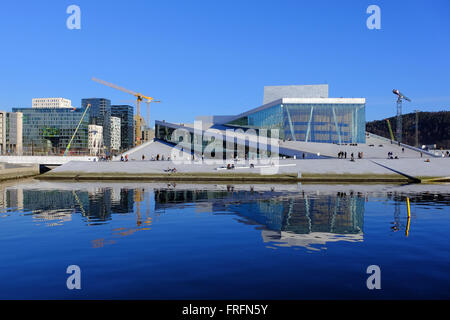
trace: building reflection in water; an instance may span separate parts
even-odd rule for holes
[[[197,212],[212,212],[216,214],[234,214],[238,222],[256,226],[261,230],[263,242],[270,248],[286,246],[299,246],[315,250],[329,242],[342,241],[356,242],[363,241],[364,205],[369,193],[345,192],[323,193],[303,192],[299,189],[282,192],[275,192],[273,187],[262,185],[257,187],[245,186],[201,186],[178,187],[170,184],[166,185],[142,184],[145,188],[122,188],[118,183],[110,187],[100,187],[101,185],[88,184],[87,189],[79,190],[74,189],[72,184],[56,184],[48,189],[40,189],[12,184],[0,184],[0,218],[19,212],[25,215],[31,215],[35,222],[47,226],[58,226],[71,221],[75,214],[80,214],[87,225],[106,224],[116,214],[135,214],[135,222],[130,224],[129,218],[121,226],[113,228],[110,237],[92,240],[92,246],[96,248],[115,243],[118,238],[131,235],[138,231],[150,230],[151,225],[158,222],[159,215],[167,214],[166,209],[181,209],[194,206]],[[393,221],[388,227],[394,232],[407,229],[410,223],[404,216],[406,196],[409,196],[413,207],[411,218],[415,218],[414,207],[423,204],[427,206],[431,204],[444,207],[450,205],[450,196],[436,192],[424,192],[407,195],[397,191],[374,191],[370,194],[387,203],[393,214]],[[151,209],[150,201],[155,204]],[[116,226],[121,220],[115,220]]]
[[[149,230],[152,220],[150,213],[150,207],[148,202],[150,197],[149,192],[142,189],[112,188],[91,188],[88,190],[58,190],[52,189],[48,190],[36,189],[7,188],[0,192],[1,196],[2,206],[0,211],[16,211],[23,212],[24,215],[31,215],[36,223],[51,227],[62,225],[64,223],[72,220],[73,213],[80,213],[87,225],[95,225],[107,223],[112,219],[112,215],[117,214],[123,214],[136,213],[136,224],[132,227],[120,227],[112,229],[111,239],[100,238],[92,240],[92,247],[97,248],[116,243],[115,238],[127,236],[141,230]],[[145,198],[147,202],[146,209],[141,214],[141,208]]]
[[[113,228],[110,239],[100,238],[92,241],[92,246],[96,248],[115,243],[117,238],[131,235],[138,231],[150,230],[150,226],[155,218],[165,213],[165,209],[181,209],[185,206],[195,206],[196,212],[212,212],[216,214],[232,214],[237,216],[237,222],[258,226],[261,230],[263,242],[269,247],[290,246],[299,246],[314,250],[318,246],[337,241],[363,241],[363,229],[365,197],[361,194],[350,192],[341,192],[330,194],[317,194],[297,192],[282,193],[271,190],[264,191],[242,190],[236,190],[231,186],[223,190],[179,189],[169,186],[165,188],[146,189],[142,188],[129,189],[123,188],[92,188],[88,190],[49,190],[10,188],[6,189],[1,198],[8,208],[14,208],[27,214],[31,214],[37,223],[42,223],[48,226],[57,226],[72,220],[73,213],[80,213],[88,225],[107,224],[114,214],[123,214],[134,213],[136,217],[135,225],[131,226]],[[150,208],[150,198],[154,198],[154,208]]]
[[[320,195],[300,193],[285,195],[272,192],[232,191],[216,191],[159,189],[155,191],[156,210],[159,211],[189,203],[195,203],[198,210],[213,212],[218,214],[229,213],[237,214],[241,223],[257,225],[262,227],[262,236],[263,242],[273,246],[299,246],[314,250],[319,250],[314,245],[324,245],[329,242],[343,241],[356,242],[363,241],[363,229],[365,197],[360,193],[351,193],[339,192],[335,194],[324,194]]]
[[[89,191],[83,190],[50,190],[28,189],[11,188],[6,190],[6,207],[25,212],[27,214],[32,214],[34,219],[38,221],[52,221],[58,224],[65,221],[70,221],[73,213],[79,211],[89,225],[93,224],[100,223],[111,219],[111,213],[128,213],[133,212],[134,194],[134,190],[123,189],[97,188]]]

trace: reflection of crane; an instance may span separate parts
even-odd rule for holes
[[[137,101],[136,103],[137,111],[135,134],[136,144],[140,144],[141,142],[141,137],[142,133],[140,129],[141,125],[140,108],[140,102],[144,99],[148,100],[149,101],[153,100],[155,98],[149,97],[144,95],[124,88],[116,85],[96,78],[92,78],[92,80],[102,84],[116,89],[133,95],[136,97]]]
[[[149,225],[152,223],[152,219],[149,214],[150,214],[149,197],[149,193],[144,191],[146,190],[144,189],[135,189],[134,198],[134,200],[136,204],[137,226],[140,227],[143,223],[147,225]],[[147,203],[146,213],[146,217],[144,221],[142,221],[141,210],[141,205],[144,201],[145,199]],[[143,230],[149,230],[144,228],[143,228]]]
[[[84,209],[83,205],[80,200],[75,191],[74,189],[72,192],[79,207],[82,213],[82,216],[84,217],[88,216],[87,215]]]
[[[67,156],[69,152],[69,150],[71,146],[71,144],[82,122],[87,112],[91,105],[89,104],[87,104],[87,106],[76,128],[74,133],[71,138],[68,144],[64,153],[64,156]]]
[[[397,136],[397,140],[400,144],[402,141],[402,101],[405,100],[410,102],[411,100],[407,97],[402,94],[399,90],[395,89],[393,89],[393,93],[397,95],[398,96],[397,103],[397,126],[396,130]]]

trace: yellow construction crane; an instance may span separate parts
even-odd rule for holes
[[[145,122],[143,117],[139,115],[135,115],[134,118],[134,136],[137,138],[140,134],[140,144],[144,139],[144,137],[142,135],[144,131],[144,129],[141,125]],[[138,144],[137,142],[136,145]]]
[[[76,135],[81,124],[87,112],[91,106],[91,104],[87,104],[87,106],[84,111],[82,116],[73,134],[65,150],[64,155],[64,156],[68,156],[72,141],[74,140],[75,136]]]
[[[140,108],[140,102],[146,99],[146,101],[151,101],[155,99],[151,97],[150,97],[116,85],[94,77],[93,76],[92,80],[104,85],[108,86],[121,91],[124,92],[128,93],[136,97],[137,100],[136,105],[137,109],[136,124],[135,133],[136,145],[139,145],[141,143],[142,137],[141,138],[142,133],[140,129],[141,125]]]
[[[147,101],[143,101],[147,104],[147,118],[146,127],[149,128],[150,128],[150,120],[149,116],[150,108],[150,103],[161,103],[161,101],[151,100],[145,100]],[[121,100],[121,102],[128,103],[134,103],[134,100]]]

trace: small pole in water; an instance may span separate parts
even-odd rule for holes
[[[408,219],[409,219],[411,215],[410,212],[410,204],[409,197],[407,197],[407,205]]]

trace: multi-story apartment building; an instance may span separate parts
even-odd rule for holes
[[[119,151],[121,147],[121,119],[118,117],[111,117],[111,151]]]
[[[89,125],[88,128],[88,142],[89,154],[92,156],[98,156],[102,155],[104,146],[103,143],[103,128],[102,126],[94,125]]]

